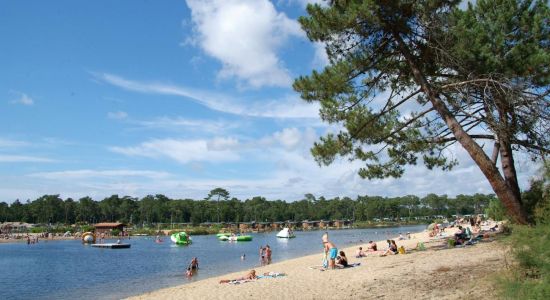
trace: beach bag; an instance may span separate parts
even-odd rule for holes
[[[406,252],[404,246],[400,246],[398,249],[398,253],[401,254],[405,254]]]

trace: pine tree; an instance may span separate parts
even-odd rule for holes
[[[493,0],[479,1],[464,12],[456,8],[460,1],[386,1],[334,0],[329,6],[311,5],[307,8],[309,16],[299,19],[310,40],[325,43],[330,63],[322,72],[313,71],[311,75],[298,78],[293,85],[304,100],[321,102],[321,119],[331,123],[341,123],[344,129],[337,134],[328,134],[313,146],[312,153],[319,164],[330,164],[338,155],[365,161],[365,166],[359,170],[359,175],[368,179],[403,176],[405,165],[415,165],[420,157],[428,168],[438,167],[448,171],[458,162],[445,156],[445,148],[458,142],[476,163],[511,216],[519,223],[527,223],[529,218],[522,207],[512,150],[525,150],[543,157],[548,153],[549,104],[548,99],[549,33],[549,11],[545,2]],[[494,139],[498,146],[495,157],[501,156],[502,175],[498,169],[495,158],[489,157],[480,144],[481,139]]]

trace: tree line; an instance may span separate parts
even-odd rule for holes
[[[191,223],[195,225],[206,222],[247,222],[321,220],[350,219],[355,221],[398,220],[427,216],[445,216],[483,213],[491,201],[498,202],[495,196],[490,194],[459,195],[455,197],[444,195],[429,194],[424,197],[409,195],[401,197],[357,196],[354,200],[348,197],[327,199],[322,196],[318,198],[311,194],[306,194],[302,200],[291,202],[280,200],[268,201],[265,197],[258,196],[243,201],[234,197],[230,197],[226,190],[219,188],[211,191],[208,197],[202,200],[184,199],[172,199],[162,194],[150,195],[141,198],[113,195],[98,202],[87,196],[76,200],[71,198],[63,199],[58,195],[44,195],[32,201],[21,202],[17,200],[10,204],[0,202],[0,221],[17,221],[40,224],[64,224],[110,222],[116,221],[134,224],[175,223]]]

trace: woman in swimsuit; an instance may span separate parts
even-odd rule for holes
[[[340,256],[338,256],[338,258],[336,262],[337,265],[343,267],[347,267],[348,265],[347,257],[346,256],[344,251],[341,251],[339,252]]]
[[[248,280],[252,280],[257,278],[256,275],[255,270],[252,270],[244,276],[239,278],[228,280],[230,279],[224,279],[219,281],[220,285],[222,283],[229,283],[235,281]]]

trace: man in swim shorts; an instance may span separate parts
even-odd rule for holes
[[[323,237],[323,241],[325,253],[325,254],[328,258],[328,263],[329,268],[334,269],[335,267],[335,260],[338,254],[338,251],[336,247],[333,243],[328,240],[328,235],[325,240]]]

